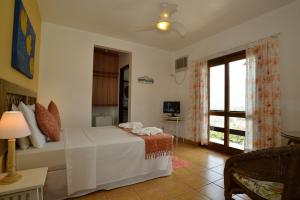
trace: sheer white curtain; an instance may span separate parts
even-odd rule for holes
[[[191,119],[190,130],[192,133],[194,142],[200,143],[205,146],[208,142],[208,85],[208,72],[207,59],[201,59],[193,62],[191,72],[190,96],[191,97],[190,112],[190,117]]]
[[[246,93],[246,131],[245,150],[248,151],[276,146],[280,146],[281,122],[280,99],[280,75],[278,70],[279,64],[279,55],[278,51],[279,47],[279,38],[274,36],[269,38],[255,42],[248,47],[246,51],[247,76]]]

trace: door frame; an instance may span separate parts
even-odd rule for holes
[[[208,120],[208,139],[210,135],[211,125],[210,127],[209,121],[210,115],[219,116],[223,116],[224,118],[224,128],[215,127],[211,127],[213,128],[213,130],[218,130],[222,132],[224,132],[224,145],[208,141],[208,148],[214,149],[225,153],[232,154],[238,154],[243,152],[243,150],[233,148],[229,146],[229,137],[230,131],[234,131],[238,136],[240,131],[238,131],[230,129],[229,126],[229,117],[238,117],[245,118],[245,112],[243,111],[231,111],[229,110],[230,92],[229,85],[230,87],[229,67],[228,63],[234,61],[241,59],[245,59],[246,55],[245,49],[237,52],[220,57],[212,59],[208,61],[208,113],[209,111]],[[210,110],[210,68],[222,64],[224,64],[225,76],[225,82],[224,86],[225,86],[224,90],[225,94],[224,103],[224,111],[214,110]]]
[[[122,122],[123,122],[123,95],[124,89],[123,91],[124,81],[124,74],[125,70],[128,70],[129,73],[129,65],[130,64],[126,65],[121,68],[120,67],[120,71],[119,75],[120,73],[119,86],[119,107],[118,112],[119,116],[118,120],[119,118],[119,123]],[[129,93],[128,95],[128,100],[129,98]],[[129,105],[128,104],[128,109],[129,109]],[[129,114],[129,110],[128,111]],[[129,119],[129,116],[128,117]]]

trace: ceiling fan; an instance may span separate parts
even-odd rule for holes
[[[171,16],[177,11],[177,6],[178,5],[174,4],[164,2],[160,4],[160,15],[159,19],[156,23],[149,26],[147,26],[137,30],[138,31],[147,31],[156,30],[164,32],[169,31],[173,31],[180,35],[182,37],[184,37],[186,35],[186,31],[184,25],[181,23],[177,21],[171,20]]]

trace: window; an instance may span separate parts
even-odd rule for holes
[[[245,131],[246,122],[245,119],[245,101],[246,79],[245,51],[235,53],[208,61],[209,73],[209,128],[209,142],[210,146],[234,152],[238,152],[244,149]]]

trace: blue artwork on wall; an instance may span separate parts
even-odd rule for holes
[[[34,68],[35,43],[36,36],[31,23],[29,19],[28,15],[21,0],[15,0],[15,6],[14,19],[13,32],[12,55],[12,67],[14,68],[26,76],[31,79],[33,78]]]

